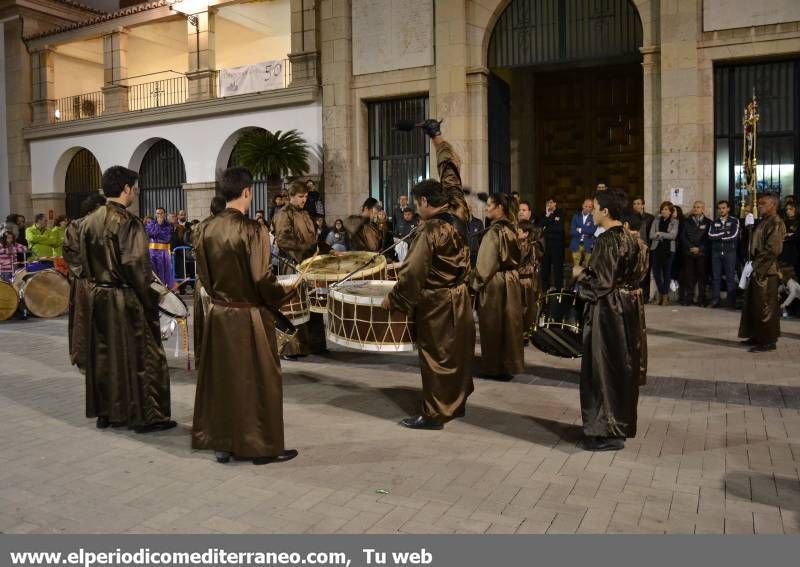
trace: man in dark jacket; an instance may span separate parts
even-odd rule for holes
[[[736,289],[737,285],[736,274],[737,251],[739,236],[739,220],[729,215],[730,208],[727,200],[720,200],[718,204],[718,219],[714,221],[709,229],[708,238],[710,242],[712,267],[712,297],[709,307],[718,307],[720,303],[721,278],[724,271],[726,281],[728,307],[736,308]]]
[[[636,197],[633,202],[633,211],[641,215],[642,219],[640,230],[640,237],[647,245],[649,250],[651,245],[650,233],[651,227],[655,217],[645,211],[645,201],[643,197]],[[645,304],[649,303],[650,294],[651,272],[650,258],[648,257],[647,271],[641,283],[641,287],[643,296],[643,300]]]
[[[547,290],[551,288],[561,289],[563,285],[564,245],[564,217],[561,211],[557,209],[557,203],[555,197],[551,197],[547,200],[545,213],[541,219],[545,243],[545,251],[542,264],[541,276],[542,280],[542,289]]]
[[[705,295],[708,233],[711,222],[704,214],[705,204],[701,201],[695,201],[690,215],[686,218],[683,228],[682,248],[685,286],[681,287],[681,302],[684,306],[692,304],[696,286],[698,289],[698,296],[697,305],[705,305]]]

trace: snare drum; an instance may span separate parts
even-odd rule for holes
[[[69,307],[69,284],[66,278],[53,269],[45,269],[30,273],[30,265],[25,269],[21,269],[15,273],[12,282],[13,286],[17,291],[22,302],[30,313],[36,317],[45,318],[57,317],[65,313]]]
[[[310,314],[306,281],[302,281],[291,293],[280,307],[280,312],[287,316],[293,325],[300,325],[306,323],[310,320]],[[300,274],[290,274],[286,275],[277,275],[278,282],[284,289],[288,293],[298,280]]]
[[[170,317],[177,319],[184,319],[188,317],[188,308],[182,299],[176,294],[167,288],[159,281],[154,281],[150,284],[150,288],[156,291],[159,296],[159,303],[158,307],[160,311]]]
[[[16,289],[10,284],[0,280],[0,321],[8,320],[16,313],[19,303],[19,295]]]
[[[337,255],[316,256],[306,260],[299,265],[298,271],[302,272],[308,267],[304,278],[308,284],[308,296],[310,312],[326,313],[326,306],[329,290],[329,286],[343,279],[349,274],[373,259],[372,263],[364,269],[358,271],[350,280],[364,280],[369,279],[383,272],[386,264],[385,257],[376,253],[368,252],[344,252]]]
[[[327,339],[337,344],[359,350],[378,352],[409,352],[414,350],[413,335],[413,323],[404,315],[396,311],[389,311],[381,306],[396,282],[377,280],[347,282],[330,290],[327,303]]]
[[[583,324],[583,303],[575,292],[567,290],[548,292],[541,301],[537,318],[532,330],[530,340],[534,346],[545,353],[564,358],[578,358],[582,356],[583,344],[582,334]]]

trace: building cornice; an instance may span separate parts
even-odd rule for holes
[[[106,115],[72,122],[29,127],[23,130],[23,135],[26,140],[40,140],[157,124],[188,121],[202,118],[291,106],[304,105],[319,101],[319,86],[298,86],[268,92],[240,95],[232,97],[185,103],[178,105],[147,110]]]

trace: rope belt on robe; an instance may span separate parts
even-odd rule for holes
[[[150,242],[149,245],[149,249],[152,250],[160,250],[164,251],[171,252],[170,244],[166,243],[162,243]]]

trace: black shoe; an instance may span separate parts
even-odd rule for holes
[[[299,361],[301,357],[298,355],[283,355],[280,357],[284,360],[291,361]]]
[[[718,308],[720,307],[720,303],[719,300],[713,300],[707,304],[706,307],[709,308]]]
[[[272,457],[257,457],[252,459],[252,463],[255,465],[263,465],[275,463],[281,463],[286,462],[298,456],[298,450],[290,449],[286,450],[280,455]]]
[[[405,427],[414,429],[437,430],[443,429],[443,425],[430,420],[424,416],[420,415],[404,418],[399,423]]]
[[[465,417],[466,413],[466,404],[464,403],[456,410],[454,414],[454,418],[461,418]]]
[[[96,420],[96,428],[99,429],[105,429],[109,427],[110,423],[109,418],[106,416],[99,416]]]
[[[750,348],[749,352],[755,353],[771,351],[776,350],[776,343],[770,343],[768,344],[762,344],[756,345]]]
[[[743,341],[740,341],[740,344],[744,346],[751,346],[758,345],[758,344],[754,339],[750,338]]]
[[[161,422],[140,426],[133,427],[136,433],[147,433],[167,430],[173,428],[177,426],[176,422],[172,420],[169,420]]]
[[[222,451],[215,451],[215,456],[217,463],[224,464],[229,463],[231,459],[230,453]]]
[[[605,451],[614,451],[624,449],[624,438],[618,437],[585,437],[576,445],[583,450],[596,452]]]

